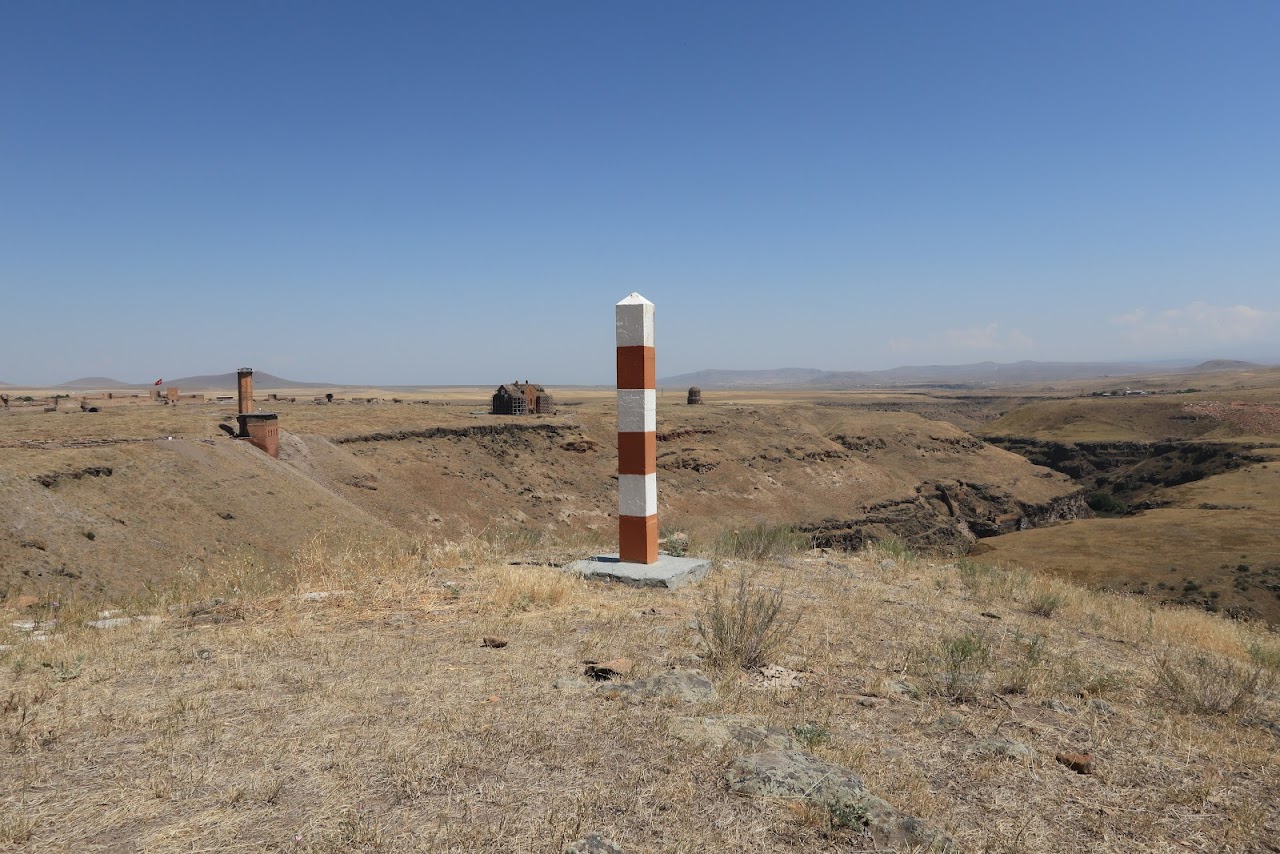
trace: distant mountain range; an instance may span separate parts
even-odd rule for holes
[[[1180,372],[1200,372],[1266,367],[1255,363],[1233,360],[1212,360],[1197,364],[1191,361],[1141,362],[1050,362],[1022,361],[1014,363],[985,362],[961,365],[906,366],[877,371],[827,371],[805,368],[789,368],[762,370],[705,370],[658,379],[658,384],[665,386],[696,386],[706,389],[786,388],[831,390],[919,385],[984,385],[1073,380],[1113,376],[1133,376],[1146,374]]]
[[[706,389],[795,389],[829,390],[896,387],[922,385],[963,387],[1149,375],[1161,373],[1195,373],[1266,368],[1266,364],[1240,360],[1216,359],[1207,361],[1177,360],[1154,362],[1051,362],[1023,361],[1012,363],[984,362],[960,365],[903,366],[884,370],[862,371],[832,371],[795,367],[760,370],[706,370],[660,378],[657,384],[668,387],[696,386]],[[169,378],[164,385],[194,391],[236,388],[236,372]],[[94,376],[75,379],[53,387],[70,391],[148,389],[152,382],[129,383],[108,377]],[[294,381],[261,371],[254,371],[254,389],[321,388],[350,387],[339,384]],[[0,388],[29,388],[0,381]],[[384,386],[380,388],[415,388],[419,386]]]
[[[237,375],[234,371],[222,374],[184,377],[166,381],[165,385],[198,389],[234,389],[237,385]],[[333,384],[325,383],[303,382],[285,379],[263,371],[255,371],[253,377],[254,389],[262,389],[318,387],[334,387]]]
[[[235,372],[229,372],[224,374],[192,376],[166,380],[164,385],[190,389],[235,389],[237,384],[237,376]],[[136,389],[150,387],[153,383],[129,383],[106,377],[84,377],[61,384],[55,387],[70,390],[97,390]],[[330,383],[307,383],[284,379],[266,372],[255,371],[254,376],[254,389],[298,388],[307,387],[334,387]]]

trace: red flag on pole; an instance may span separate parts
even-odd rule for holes
[[[158,386],[163,384],[163,379],[157,379],[154,384],[154,385]]]

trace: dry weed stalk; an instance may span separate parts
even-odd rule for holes
[[[784,597],[781,590],[763,587],[754,583],[745,569],[740,571],[729,596],[723,586],[716,588],[709,603],[697,620],[697,630],[710,651],[710,660],[716,665],[752,669],[765,665],[797,627],[800,617],[799,612],[787,616],[784,612]]]

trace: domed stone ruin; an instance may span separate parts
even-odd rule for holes
[[[694,386],[688,389],[687,400],[687,405],[697,405],[702,404],[702,393],[699,387]]]

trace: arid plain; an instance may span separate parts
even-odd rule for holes
[[[227,436],[235,405],[114,400],[85,413],[74,398],[55,411],[19,406],[0,416],[0,578],[7,612],[1,666],[0,844],[22,850],[557,850],[595,830],[633,851],[906,850],[928,844],[957,850],[1266,851],[1280,838],[1276,622],[1280,621],[1280,371],[1273,369],[984,389],[913,389],[866,392],[705,392],[703,406],[685,406],[683,388],[660,395],[658,437],[661,529],[668,546],[716,560],[711,579],[673,593],[586,584],[552,568],[612,544],[615,482],[613,395],[608,389],[558,389],[555,416],[488,416],[488,389],[331,389],[340,402],[316,403],[317,389],[259,389],[259,407],[280,414],[280,459]],[[802,799],[744,797],[725,784],[725,767],[749,750],[736,739],[689,739],[712,718],[767,727],[788,745],[855,771],[875,794],[930,831],[905,835]],[[737,578],[780,597],[796,626],[762,670],[725,665],[697,628]],[[624,659],[637,677],[694,666],[711,676],[715,697],[630,704],[611,700],[581,679],[582,662]],[[1053,757],[1088,754],[1084,773]],[[87,623],[138,616],[105,629]]]

